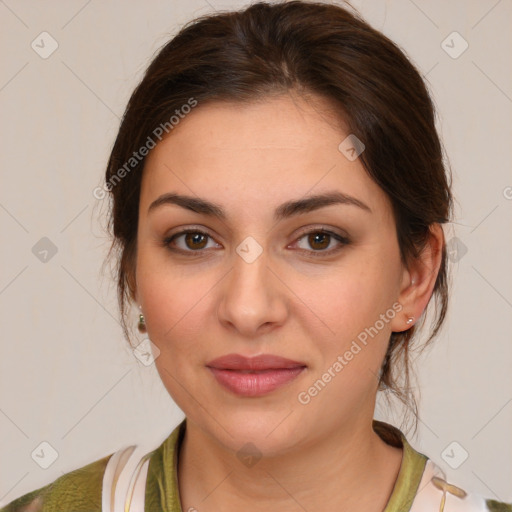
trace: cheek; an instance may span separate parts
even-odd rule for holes
[[[377,377],[386,351],[391,329],[391,322],[396,314],[393,306],[396,302],[397,293],[396,284],[400,266],[397,254],[391,245],[388,251],[375,249],[359,252],[346,260],[346,264],[336,270],[329,279],[325,279],[320,288],[310,282],[303,295],[314,301],[312,308],[319,312],[323,322],[329,326],[330,331],[322,330],[327,333],[320,337],[313,332],[309,333],[319,354],[319,359],[312,376],[311,383],[319,379],[323,382],[329,381],[328,388],[316,402],[318,408],[327,407],[332,400],[349,408],[368,394],[373,393],[378,381]]]
[[[360,269],[351,265],[349,271],[339,273],[323,283],[324,293],[320,293],[318,288],[313,286],[304,290],[304,294],[312,300],[311,307],[321,312],[320,316],[323,323],[329,326],[329,331],[311,328],[308,336],[312,341],[312,353],[316,355],[313,371],[301,391],[301,399],[311,400],[312,407],[317,411],[333,410],[333,404],[336,404],[334,415],[344,418],[362,404],[368,402],[375,392],[378,382],[378,374],[386,351],[391,329],[390,324],[396,313],[392,306],[394,301],[388,277],[376,271],[374,266],[362,265]],[[319,337],[318,332],[326,333]]]
[[[208,283],[208,279],[196,279],[180,271],[179,267],[173,266],[163,256],[156,257],[152,251],[146,251],[142,250],[137,263],[137,282],[138,294],[143,307],[150,339],[162,351],[193,350],[194,343],[201,331],[201,325],[198,319],[205,316],[206,297],[212,285]]]
[[[394,260],[391,256],[387,262],[380,253],[376,252],[372,255],[356,254],[332,271],[314,279],[303,279],[300,288],[300,295],[304,298],[304,302],[319,318],[329,329],[334,338],[346,340],[355,336],[362,330],[374,324],[377,319],[392,307],[397,295],[396,283],[398,279],[397,266],[392,263]]]
[[[190,393],[200,397],[200,392],[196,389],[198,372],[202,371],[205,343],[205,330],[202,323],[207,315],[205,308],[204,291],[191,285],[190,279],[181,279],[168,272],[158,272],[154,266],[151,272],[145,273],[138,289],[144,304],[148,336],[160,351],[154,362],[162,382],[169,394],[182,410],[190,411]]]

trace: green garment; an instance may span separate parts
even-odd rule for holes
[[[373,428],[387,444],[403,448],[403,459],[393,491],[384,512],[409,512],[426,509],[415,499],[422,492],[425,499],[430,489],[436,506],[432,508],[432,512],[458,510],[470,512],[512,512],[512,505],[492,500],[477,499],[461,509],[458,500],[469,494],[459,488],[447,483],[444,479],[427,474],[426,468],[436,467],[426,456],[414,450],[397,428],[374,419]],[[46,486],[19,497],[0,510],[0,512],[102,512],[102,485],[105,468],[109,459],[113,453],[90,464],[66,474]],[[177,476],[177,457],[186,426],[186,420],[183,420],[160,446],[151,452],[145,490],[145,512],[182,512],[179,495]]]

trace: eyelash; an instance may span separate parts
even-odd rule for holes
[[[329,236],[340,243],[336,248],[328,250],[314,250],[300,249],[300,251],[306,251],[310,256],[317,257],[328,257],[340,251],[345,246],[350,244],[350,240],[346,237],[332,231],[322,228],[318,228],[300,233],[300,236],[295,240],[298,241],[307,236],[313,234],[323,234]],[[199,229],[187,229],[189,230],[184,230],[167,237],[163,240],[163,246],[174,252],[193,257],[190,253],[198,253],[198,255],[206,249],[192,250],[184,250],[170,247],[171,242],[183,235],[192,234],[199,234],[207,237],[213,239],[208,233]]]

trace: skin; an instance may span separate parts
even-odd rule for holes
[[[366,173],[359,159],[351,161],[337,148],[349,133],[324,99],[287,94],[248,104],[208,103],[198,106],[149,153],[143,173],[140,201],[136,266],[133,278],[134,297],[144,313],[149,337],[161,352],[155,363],[167,391],[187,416],[187,431],[179,457],[178,480],[183,511],[195,506],[198,511],[267,511],[278,506],[280,511],[317,510],[382,511],[388,501],[401,464],[402,450],[385,444],[372,428],[379,373],[391,332],[408,330],[407,317],[419,318],[431,296],[440,263],[443,235],[439,225],[432,226],[430,243],[420,257],[405,268],[400,259],[394,219],[388,197]],[[262,397],[238,397],[220,386],[205,365],[213,359],[232,352],[250,356],[270,353],[305,363],[307,367],[295,380]],[[306,406],[297,401],[298,393],[305,391],[348,349],[357,335],[398,302],[403,308]],[[334,190],[348,194],[367,204],[371,212],[353,205],[337,204],[275,222],[272,212],[284,202]],[[199,197],[221,205],[229,216],[223,221],[170,203],[148,212],[149,204],[168,191]],[[262,254],[249,264],[235,250],[250,235],[262,247]],[[262,457],[254,466],[246,467],[235,455],[248,442],[255,444]],[[316,232],[321,227],[350,238],[345,246],[332,237],[316,243],[300,230]],[[184,229],[206,231],[210,237],[193,241],[181,236],[166,247],[164,239]],[[180,247],[186,254],[171,251]]]

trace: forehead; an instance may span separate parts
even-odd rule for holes
[[[172,146],[171,137],[175,146],[183,146],[183,150],[201,147],[202,153],[212,150],[234,152],[241,150],[258,152],[261,157],[267,149],[278,149],[304,153],[322,147],[326,148],[333,145],[337,147],[340,136],[346,130],[344,122],[334,110],[332,105],[322,98],[316,96],[304,98],[291,93],[248,102],[222,102],[210,101],[197,106],[176,125],[160,146],[161,151],[167,140]],[[200,156],[200,153],[191,153],[188,157]]]
[[[256,102],[244,103],[211,102],[196,106],[148,155],[144,169],[141,194],[141,208],[146,207],[158,196],[171,191],[210,199],[214,202],[238,207],[240,212],[263,208],[267,210],[270,204],[281,204],[285,199],[302,197],[310,194],[336,190],[356,197],[378,211],[389,207],[386,195],[369,176],[358,159],[351,161],[339,149],[340,143],[349,135],[345,123],[328,102],[318,97],[308,100],[284,95]]]

